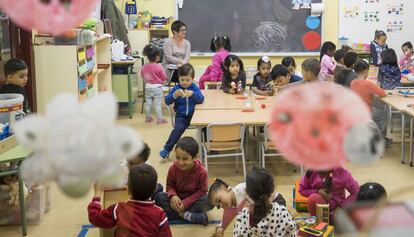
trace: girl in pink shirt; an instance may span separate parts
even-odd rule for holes
[[[228,36],[224,36],[222,37],[215,37],[211,39],[211,45],[210,47],[213,52],[216,52],[213,57],[212,60],[212,65],[209,66],[200,78],[199,83],[200,90],[201,89],[205,89],[205,85],[204,85],[206,81],[221,81],[223,73],[222,69],[222,65],[225,58],[229,55],[229,51],[231,50],[230,40]]]
[[[329,41],[325,41],[327,42],[324,42],[321,48],[320,55],[321,71],[320,69],[319,78],[320,80],[324,81],[328,79],[327,77],[331,77],[333,80],[333,73],[335,69],[336,66],[333,57],[336,48],[335,44]]]
[[[359,184],[345,168],[336,168],[336,169],[325,171],[314,171],[308,170],[302,178],[300,182],[299,189],[300,194],[308,198],[308,210],[312,217],[316,215],[316,204],[329,204],[330,211],[336,210],[334,208],[347,206],[355,201],[359,191]],[[350,192],[347,198],[346,196],[346,191]]]
[[[155,45],[149,44],[143,49],[143,54],[147,57],[149,62],[143,66],[141,71],[141,75],[145,83],[145,104],[144,108],[146,115],[145,123],[149,123],[153,121],[151,113],[151,107],[154,105],[157,117],[157,124],[163,124],[168,122],[164,119],[163,120],[161,105],[163,98],[163,91],[162,87],[163,83],[167,80],[167,76],[162,66],[158,62],[160,59],[160,51]]]

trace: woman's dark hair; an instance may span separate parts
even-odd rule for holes
[[[381,62],[382,64],[386,64],[396,66],[398,66],[398,60],[395,51],[392,49],[385,49],[385,50],[381,52]]]
[[[217,50],[222,48],[228,51],[232,51],[231,50],[230,38],[227,36],[221,36],[219,37],[214,37],[211,39],[210,48],[212,52],[216,52]]]
[[[330,51],[334,51],[336,50],[336,46],[333,42],[329,41],[325,41],[321,47],[320,56],[320,61],[321,61],[323,56],[328,52]]]
[[[296,67],[296,63],[294,58],[290,56],[286,56],[288,57],[284,57],[282,60],[281,64],[285,66],[286,67],[287,67],[291,66]]]
[[[410,48],[408,49],[413,49],[413,46],[411,42],[409,41],[405,42],[404,42],[401,47],[403,49],[405,47]]]
[[[268,64],[270,67],[271,69],[271,62],[269,57],[267,56],[262,56],[264,57],[260,57],[257,63],[257,69],[259,72],[261,64]]]
[[[340,60],[344,58],[344,57],[347,52],[347,51],[343,49],[340,49],[336,50],[334,54],[334,58],[336,62],[340,62]]]
[[[246,193],[254,202],[253,222],[253,226],[255,226],[268,214],[272,207],[272,202],[271,204],[270,198],[274,191],[274,182],[273,177],[269,171],[265,169],[260,167],[254,166],[251,171],[247,174],[246,181]]]
[[[7,61],[4,66],[4,73],[6,77],[9,75],[11,75],[21,70],[27,69],[28,67],[26,63],[21,59],[17,58],[12,58]]]
[[[186,26],[182,21],[178,20],[174,21],[171,25],[171,30],[173,34],[180,32],[180,31],[182,27],[186,27]]]
[[[326,192],[329,193],[330,193],[332,184],[332,178],[333,172],[332,170],[330,171],[325,171],[328,173],[327,177],[326,177],[323,185],[323,189],[326,189]],[[305,174],[306,178],[308,178],[309,179],[313,173],[318,172],[318,171],[311,170],[307,170]]]
[[[152,44],[149,44],[145,46],[143,50],[143,55],[147,57],[150,62],[155,62],[158,55],[159,56],[160,56],[160,52],[157,46],[156,46]]]
[[[225,59],[222,66],[223,72],[224,73],[226,77],[230,77],[230,73],[228,69],[233,61],[237,61],[240,67],[240,72],[243,71],[244,71],[244,66],[242,61],[238,56],[231,54],[225,58]]]
[[[140,164],[130,168],[129,172],[128,181],[128,188],[132,196],[135,200],[145,201],[152,196],[156,189],[157,183],[157,177],[158,179],[157,173],[153,167],[147,164]]]
[[[386,198],[387,196],[386,190],[385,189],[381,184],[377,183],[366,183],[361,186],[360,185],[360,190],[357,196],[357,201],[377,201],[382,198]]]
[[[216,178],[213,183],[209,188],[208,193],[208,198],[210,201],[211,204],[211,200],[212,194],[216,192],[221,189],[221,187],[229,188],[229,185],[225,182],[222,180],[218,178]],[[218,206],[217,208],[219,208]]]
[[[177,143],[175,149],[179,148],[192,156],[192,158],[195,158],[197,155],[199,151],[199,145],[197,141],[192,137],[186,136],[187,137],[182,137]]]
[[[358,54],[352,51],[345,53],[344,57],[343,58],[344,65],[348,68],[353,68],[354,63],[355,64],[359,57]]]
[[[360,59],[354,64],[353,68],[356,73],[360,73],[366,70],[369,70],[369,63],[366,61],[362,59]]]
[[[191,76],[193,79],[195,75],[195,73],[194,69],[192,65],[188,63],[185,64],[178,68],[178,74],[179,78],[181,76]]]
[[[378,39],[382,36],[387,36],[385,32],[382,30],[376,30],[374,36],[374,40]]]

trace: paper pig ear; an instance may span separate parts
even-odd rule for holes
[[[346,156],[348,160],[356,164],[365,165],[370,164],[379,159],[383,155],[384,151],[384,140],[380,132],[375,123],[372,121],[368,123],[362,123],[354,125],[349,131],[346,136],[343,145]]]
[[[35,29],[41,33],[46,33],[55,35],[59,35],[78,26],[81,23],[88,17],[97,3],[97,0],[0,0],[0,8],[5,11],[8,16],[17,24],[28,31]]]

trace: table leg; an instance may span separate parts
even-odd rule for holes
[[[19,198],[20,210],[21,220],[22,232],[23,236],[26,236],[27,234],[27,229],[26,214],[25,209],[24,190],[24,184],[21,177],[21,174],[18,174],[19,190]]]
[[[203,155],[201,143],[202,143],[202,128],[201,126],[197,126],[197,135],[196,133],[197,140],[199,147],[199,152],[202,163],[204,163],[203,160]]]
[[[410,119],[410,165],[412,168],[413,164],[413,152],[414,154],[413,149],[413,122],[414,118],[412,116]]]
[[[132,117],[132,93],[131,72],[132,66],[128,66],[127,70],[128,76],[127,75],[128,83],[128,105],[129,115],[129,119],[133,118]]]
[[[402,149],[401,154],[401,163],[404,164],[405,164],[405,116],[404,112],[401,112],[402,119],[400,120],[402,120],[402,124],[401,129],[402,127],[401,149]]]

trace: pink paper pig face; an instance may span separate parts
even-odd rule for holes
[[[271,136],[275,146],[279,149],[286,159],[296,164],[301,164],[309,168],[317,170],[323,170],[335,168],[342,166],[344,161],[351,156],[353,158],[363,156],[361,149],[377,154],[379,150],[365,149],[367,144],[371,144],[371,141],[378,142],[373,137],[374,135],[368,134],[363,141],[353,142],[352,139],[347,139],[347,146],[345,146],[345,139],[350,130],[357,125],[362,124],[364,129],[371,120],[371,116],[367,106],[358,95],[348,89],[329,83],[315,82],[296,86],[288,88],[280,93],[276,98],[272,113],[271,124]],[[368,130],[354,129],[352,135],[357,137],[359,133],[364,133]],[[373,144],[375,149],[377,144]]]
[[[0,6],[13,21],[24,29],[29,30],[35,29],[42,33],[46,33],[55,35],[59,35],[71,29],[76,27],[91,14],[92,10],[97,5],[97,0],[0,0]]]

